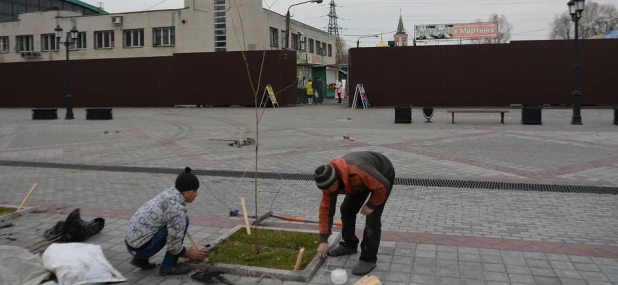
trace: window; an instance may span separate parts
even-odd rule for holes
[[[226,14],[225,7],[226,5],[225,0],[214,0],[214,21],[215,25],[214,34],[214,47],[216,52],[226,52]]]
[[[308,47],[309,53],[314,53],[314,41],[313,39],[309,39],[308,42]]]
[[[320,55],[326,56],[326,43],[322,43],[322,47],[320,53],[321,51]]]
[[[314,53],[322,55],[321,54],[321,50],[320,52],[321,46],[321,42],[316,40],[316,52]]]
[[[166,28],[155,28],[154,31],[154,46],[174,46],[175,44],[175,28],[173,27],[170,27]]]
[[[114,47],[114,31],[101,31],[99,32],[95,32],[95,48],[100,49],[110,49]]]
[[[86,49],[86,33],[84,32],[79,32],[78,35],[77,39],[72,43],[70,48],[73,50],[80,49]]]
[[[291,39],[291,46],[292,50],[299,50],[299,35],[297,34],[292,34]]]
[[[27,51],[32,51],[34,50],[33,45],[33,36],[18,36],[16,37],[17,41],[17,50],[18,52]]]
[[[274,28],[270,28],[270,46],[273,47],[278,47],[278,30]]]
[[[331,57],[332,57],[332,45],[330,44],[328,44],[328,56]]]
[[[58,51],[59,49],[58,43],[58,39],[56,39],[55,34],[43,34],[45,35],[41,35],[41,50],[44,51]]]
[[[136,30],[125,30],[124,33],[124,47],[143,47],[144,45],[144,31],[143,29],[140,29]]]
[[[0,37],[0,53],[4,52],[8,52],[9,50],[9,38],[7,37]]]

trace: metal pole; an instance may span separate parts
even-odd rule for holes
[[[357,39],[357,48],[359,48],[360,39],[361,38]]]
[[[288,50],[289,50],[289,41],[290,23],[290,15],[289,8],[286,14],[286,26],[285,43],[285,49]]]
[[[580,112],[581,106],[581,98],[582,94],[579,89],[579,37],[578,33],[579,29],[579,24],[580,17],[577,15],[574,16],[575,26],[575,64],[574,68],[575,82],[575,89],[573,93],[573,102],[574,100],[573,109],[573,114],[571,124],[574,125],[582,125],[582,120]]]
[[[66,93],[67,93],[65,98],[66,100],[66,112],[65,119],[68,120],[74,119],[74,117],[72,109],[72,104],[73,96],[71,95],[71,91],[70,78],[71,80],[70,71],[69,50],[70,43],[69,39],[70,33],[67,35],[67,39],[64,43],[66,51],[66,77],[67,89]]]

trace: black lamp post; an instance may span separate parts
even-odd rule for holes
[[[285,45],[285,49],[288,50],[290,49],[290,43],[289,39],[290,31],[290,9],[294,6],[295,6],[307,3],[316,3],[320,4],[324,1],[322,0],[309,0],[311,1],[307,1],[291,5],[288,9],[286,15],[286,20]]]
[[[357,43],[357,48],[359,48],[360,40],[362,38],[368,38],[373,37],[377,38],[379,36],[377,35],[371,35],[369,36],[362,36],[358,38]]]
[[[74,26],[67,35],[66,41],[62,43],[65,45],[66,53],[66,77],[67,89],[65,98],[66,102],[66,112],[65,119],[67,120],[74,119],[73,110],[72,112],[73,97],[71,94],[70,76],[70,72],[69,55],[70,45],[77,39],[78,35],[78,31]],[[61,38],[63,29],[59,25],[55,28],[56,40],[60,43]]]
[[[579,28],[579,20],[581,19],[584,8],[585,0],[572,0],[568,2],[569,12],[572,16],[572,20],[575,24],[575,64],[574,68],[575,72],[575,89],[572,94],[574,103],[573,104],[573,112],[571,124],[574,125],[582,125],[582,120],[580,111],[581,109],[581,98],[582,94],[579,89],[579,34],[578,36]]]

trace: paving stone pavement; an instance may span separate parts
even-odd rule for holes
[[[555,284],[614,285],[618,284],[618,258],[604,258],[573,255],[515,251],[401,242],[383,241],[380,247],[377,266],[371,274],[377,276],[386,284],[466,285],[471,284]],[[131,257],[126,251],[124,244],[124,230],[129,220],[106,218],[106,226],[101,233],[91,238],[86,242],[100,245],[108,261],[127,278],[127,282],[115,284],[203,284],[192,280],[188,276],[172,277],[159,277],[157,270],[147,271],[139,270],[129,264]],[[44,230],[54,225],[56,221],[63,220],[67,215],[44,213],[33,213],[11,220],[16,226],[0,230],[15,241],[4,238],[0,239],[0,245],[11,245],[25,247],[39,241]],[[346,270],[349,277],[347,284],[351,284],[360,278],[352,275],[351,270],[358,261],[359,253],[351,256],[337,257],[329,257],[308,284],[330,284],[330,271],[341,268]],[[224,228],[204,227],[191,225],[189,229],[199,245],[204,245],[212,242],[230,229]],[[227,278],[240,285],[251,284],[304,284],[299,282],[284,282],[279,280],[265,278],[261,279],[229,275]],[[159,264],[163,258],[163,251],[153,257],[152,262]],[[185,246],[190,246],[189,242],[185,239]],[[82,216],[86,220],[94,217]]]
[[[573,184],[618,186],[618,134],[616,126],[612,125],[613,109],[583,109],[584,126],[570,126],[570,109],[547,109],[543,111],[543,126],[525,126],[520,124],[520,111],[514,107],[506,117],[506,125],[499,124],[496,114],[458,114],[459,120],[453,126],[445,109],[437,109],[432,124],[424,124],[418,108],[413,109],[414,124],[393,124],[393,110],[389,108],[377,108],[366,110],[352,110],[338,105],[267,109],[260,123],[260,171],[311,173],[319,165],[350,151],[371,150],[383,152],[391,158],[400,177],[461,179],[539,183]],[[177,167],[191,166],[202,169],[251,170],[255,160],[253,148],[229,147],[226,142],[209,140],[214,138],[233,139],[255,137],[255,111],[251,108],[169,108],[145,109],[114,108],[115,119],[110,121],[86,121],[82,116],[84,109],[76,109],[77,120],[32,121],[28,109],[3,109],[0,113],[0,160],[10,160],[101,165],[127,165]],[[352,140],[344,140],[343,135],[349,135]]]
[[[383,229],[390,231],[456,235],[605,245],[618,246],[618,195],[539,192],[450,188],[439,188],[398,185],[394,188],[383,215]],[[174,182],[176,175],[90,171],[16,167],[0,167],[0,189],[4,189],[0,202],[18,204],[36,181],[39,186],[28,202],[58,207],[75,206],[97,209],[119,210],[131,213]],[[317,220],[321,194],[312,181],[269,180],[259,179],[258,211],[262,213],[271,210],[277,214]],[[189,206],[191,216],[236,219],[229,217],[229,209],[240,209],[239,197],[245,197],[249,205],[254,205],[254,183],[252,178],[200,177],[202,183],[196,202]],[[358,227],[364,226],[364,219],[357,219]],[[344,197],[339,197],[338,204],[342,203]],[[340,220],[338,211],[334,219]]]
[[[377,274],[387,284],[467,285],[472,284],[563,284],[618,285],[618,195],[610,195],[398,186],[394,190],[384,214],[383,229],[389,232],[383,240]],[[352,110],[339,106],[304,106],[267,110],[260,125],[260,171],[311,173],[315,167],[350,151],[371,150],[385,152],[394,163],[398,177],[483,180],[571,185],[618,186],[618,128],[612,124],[612,110],[584,109],[584,126],[570,126],[570,109],[544,109],[542,126],[522,126],[517,108],[505,116],[506,125],[499,124],[499,116],[483,114],[462,114],[453,126],[445,109],[437,109],[432,124],[423,124],[419,109],[413,109],[414,124],[408,125],[393,124],[393,109]],[[113,121],[85,121],[82,108],[76,110],[77,120],[32,121],[27,109],[0,109],[0,160],[130,166],[208,169],[247,171],[245,178],[199,177],[203,182],[196,203],[189,206],[189,215],[196,221],[190,230],[201,245],[207,243],[225,232],[238,218],[228,218],[229,208],[240,208],[239,197],[244,197],[253,206],[255,149],[246,147],[236,148],[210,138],[255,138],[255,110],[250,108],[175,108],[141,109],[115,108]],[[128,284],[198,284],[186,278],[159,278],[156,273],[139,271],[130,266],[122,242],[126,220],[142,204],[171,184],[177,175],[0,166],[0,203],[19,204],[34,182],[40,184],[28,203],[48,212],[22,216],[14,228],[0,229],[0,233],[12,233],[17,240],[0,239],[0,243],[24,246],[34,243],[43,231],[67,215],[53,212],[79,207],[107,218],[107,224],[103,233],[89,241],[101,244],[110,262],[130,279]],[[312,181],[260,180],[258,208],[260,212],[271,209],[277,214],[316,219],[320,196]],[[600,244],[612,258],[581,254],[555,254],[545,252],[536,244],[522,251],[492,249],[501,239],[546,245],[560,243],[584,250]],[[330,269],[343,267],[350,271],[359,256],[348,258],[331,258],[309,284],[328,284]],[[465,239],[482,238],[466,246],[432,245],[436,234]],[[231,277],[240,284],[283,284],[276,280]],[[417,237],[418,243],[401,242],[404,233]],[[364,219],[358,219],[357,228],[362,228]],[[341,139],[343,135],[350,135],[352,140]]]

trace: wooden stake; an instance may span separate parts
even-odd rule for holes
[[[251,231],[247,213],[246,204],[244,198],[245,197],[241,197],[241,203],[243,210],[243,215],[246,228],[247,234],[250,235],[251,235]]]
[[[300,249],[295,266],[294,265],[294,270],[298,270],[300,266],[303,256],[305,250],[304,247]]]
[[[27,195],[17,209],[16,212],[20,211],[27,201],[33,192],[35,188],[36,188],[38,184],[36,182],[28,193]]]
[[[187,236],[190,240],[193,245],[194,248],[199,249],[201,248],[199,246],[189,232],[187,230],[186,236],[187,234]],[[209,262],[209,260],[207,257],[205,258],[204,259],[205,262]]]

